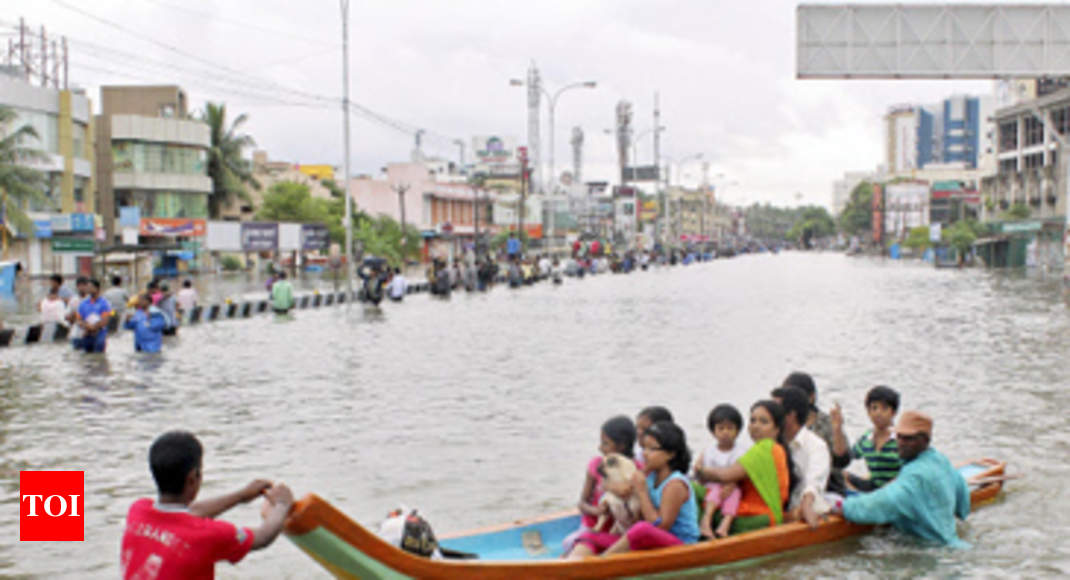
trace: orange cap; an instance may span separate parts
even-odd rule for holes
[[[932,433],[933,422],[930,416],[919,411],[911,410],[905,412],[901,415],[896,428],[896,433],[903,435],[913,435],[924,432],[931,437]]]

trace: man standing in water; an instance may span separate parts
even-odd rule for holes
[[[287,274],[283,271],[278,274],[278,278],[273,284],[271,288],[271,297],[273,304],[273,310],[278,314],[286,314],[294,307],[294,302],[292,286],[287,279]]]
[[[78,323],[84,333],[81,346],[87,352],[97,352],[102,353],[106,351],[107,328],[112,308],[108,301],[100,295],[100,282],[95,279],[90,279],[85,284],[88,294],[80,303],[78,309]]]
[[[898,443],[898,452],[904,463],[896,478],[875,491],[846,498],[843,507],[843,515],[849,521],[862,524],[891,524],[899,530],[933,542],[954,547],[970,547],[957,536],[955,517],[965,520],[970,510],[970,494],[966,481],[943,454],[930,447],[933,423],[929,416],[918,411],[905,411],[895,429]]]
[[[120,553],[120,568],[123,579],[161,579],[213,578],[215,563],[224,560],[237,564],[249,551],[265,548],[278,536],[293,505],[293,494],[285,484],[254,480],[240,490],[214,498],[196,501],[203,477],[203,448],[195,436],[185,431],[172,431],[159,436],[148,451],[150,468],[158,490],[158,499],[143,498],[135,501],[128,512]],[[236,505],[252,501],[263,495],[267,502],[262,511],[263,522],[256,528],[240,527],[214,519]]]

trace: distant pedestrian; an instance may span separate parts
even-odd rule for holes
[[[167,336],[172,336],[176,335],[178,326],[177,309],[175,298],[167,282],[162,282],[159,286],[161,296],[159,300],[156,304],[163,313],[165,320],[165,327],[162,333]]]
[[[292,287],[288,280],[285,272],[280,272],[277,279],[272,286],[271,291],[271,296],[273,304],[273,310],[278,314],[287,314],[294,306],[294,300]]]
[[[191,279],[183,281],[182,288],[176,295],[176,301],[180,317],[187,316],[196,306],[199,297],[197,292],[193,287]]]
[[[87,294],[87,287],[88,279],[84,277],[79,277],[76,281],[76,290],[77,294],[71,297],[67,302],[67,310],[66,321],[71,327],[69,338],[74,349],[79,350],[83,348],[83,343],[84,331],[78,320],[79,307]]]
[[[65,303],[70,302],[68,301],[76,295],[70,288],[63,286],[63,277],[59,274],[54,274],[50,276],[50,291],[55,291],[60,299]]]
[[[100,294],[100,282],[95,279],[89,279],[85,285],[87,294],[78,307],[78,315],[79,325],[85,333],[82,342],[82,348],[87,352],[95,352],[102,353],[106,351],[107,329],[108,321],[111,315],[111,305]]]
[[[59,296],[55,289],[49,289],[48,295],[39,303],[38,308],[41,315],[41,323],[63,323],[66,315],[66,304]]]
[[[125,311],[127,304],[131,298],[128,291],[122,285],[122,278],[117,275],[111,277],[112,286],[104,293],[104,297],[112,307],[115,315],[121,318]]]
[[[389,298],[393,301],[398,302],[402,301],[407,291],[407,281],[400,268],[394,268],[394,273],[388,286]]]
[[[151,300],[148,295],[143,293],[137,296],[137,309],[125,324],[126,328],[134,331],[134,345],[137,352],[155,353],[161,350],[163,330],[166,324],[164,315],[159,307],[152,305]]]
[[[506,249],[510,260],[515,260],[519,258],[521,253],[521,244],[515,233],[511,232],[507,241]]]

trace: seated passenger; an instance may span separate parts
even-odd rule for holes
[[[617,453],[631,458],[633,454],[633,446],[636,434],[635,427],[630,418],[622,415],[609,419],[602,425],[598,450],[600,454],[592,457],[587,466],[585,478],[578,507],[581,514],[581,527],[574,533],[569,535],[563,542],[563,552],[568,554],[582,533],[592,531],[598,519],[603,513],[603,509],[598,505],[603,493],[603,477],[599,470],[606,455]]]
[[[652,549],[696,543],[699,539],[698,522],[698,510],[693,489],[686,475],[691,459],[684,432],[674,423],[664,421],[651,424],[644,437],[643,445],[646,462],[644,470],[636,472],[630,485],[612,491],[623,498],[634,491],[640,499],[640,519],[622,537],[609,533],[589,532],[582,534],[569,558],[580,559],[599,553],[607,555],[631,551]]]
[[[783,439],[784,410],[778,402],[763,399],[752,406],[748,431],[754,443],[732,466],[707,468],[702,471],[705,478],[722,483],[738,483],[741,490],[740,502],[736,513],[738,520],[748,520],[744,530],[737,524],[737,531],[746,531],[781,524],[784,520],[784,512],[792,490],[797,485],[790,453]]]
[[[833,466],[840,468],[848,467],[852,459],[864,459],[870,475],[868,479],[851,474],[847,474],[846,482],[849,489],[867,492],[879,488],[896,477],[902,464],[898,451],[898,445],[892,427],[899,403],[899,394],[894,390],[885,386],[876,386],[867,393],[865,401],[866,410],[873,425],[873,429],[866,431],[849,450],[843,427],[843,416],[839,405],[834,406],[830,414],[834,434],[833,457]]]
[[[706,486],[703,512],[700,528],[701,535],[706,538],[727,536],[731,525],[738,509],[741,491],[735,482],[721,484],[704,477],[705,468],[728,467],[737,462],[744,452],[744,446],[737,443],[737,438],[742,428],[742,416],[733,405],[722,404],[715,407],[708,415],[707,426],[716,441],[700,454],[694,465],[694,476],[697,481]],[[719,508],[723,517],[715,533],[712,527],[713,515]]]

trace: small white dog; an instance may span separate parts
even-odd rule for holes
[[[614,522],[609,532],[618,535],[623,535],[637,521],[640,510],[640,501],[635,493],[630,494],[627,498],[622,498],[606,489],[599,502],[600,506],[605,505]],[[609,483],[628,483],[637,469],[632,460],[620,454],[610,453],[604,460],[599,468],[600,474],[604,477],[603,489]],[[607,515],[603,514],[596,523],[593,529],[597,531],[602,531],[607,519]]]

